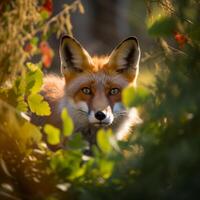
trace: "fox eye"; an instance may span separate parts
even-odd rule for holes
[[[109,93],[111,95],[115,95],[119,93],[120,91],[120,89],[118,88],[112,88]]]
[[[90,88],[86,87],[85,87],[81,89],[82,92],[87,95],[91,95],[91,93],[92,93]]]

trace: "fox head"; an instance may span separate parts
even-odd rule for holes
[[[104,57],[90,57],[89,53],[82,47],[80,43],[73,38],[65,35],[61,39],[59,50],[61,62],[61,70],[64,76],[66,84],[65,89],[66,98],[73,104],[74,110],[73,110],[75,121],[81,120],[92,126],[98,127],[111,126],[114,124],[119,123],[121,118],[127,113],[121,102],[121,93],[124,88],[129,85],[135,85],[137,78],[139,69],[140,51],[138,40],[134,37],[130,37],[121,42],[111,53],[110,56]]]

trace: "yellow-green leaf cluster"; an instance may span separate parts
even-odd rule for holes
[[[30,108],[32,112],[37,114],[38,115],[43,116],[50,115],[51,111],[50,110],[49,104],[45,101],[44,100],[43,96],[39,94],[32,94],[28,96],[28,103]]]
[[[111,142],[112,132],[109,128],[109,130],[104,130],[102,129],[98,131],[97,134],[97,143],[102,152],[106,153],[107,154],[111,152],[113,148],[112,147]]]
[[[62,111],[61,116],[63,123],[63,135],[66,136],[70,136],[72,134],[74,127],[73,122],[71,118],[68,113],[66,108],[65,107]]]
[[[47,135],[47,142],[52,145],[56,145],[60,143],[60,130],[57,128],[49,124],[46,124],[44,127],[44,131]]]
[[[122,100],[125,106],[129,108],[142,105],[147,98],[149,94],[150,93],[146,90],[148,89],[142,88],[138,88],[136,89],[132,87],[128,87],[124,89],[122,93]]]

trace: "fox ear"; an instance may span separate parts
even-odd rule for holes
[[[91,61],[91,58],[87,52],[81,45],[80,43],[73,38],[67,35],[65,35],[61,37],[59,51],[61,63],[61,70],[64,75],[72,71],[75,72],[80,72],[84,71],[86,67],[88,67]]]
[[[109,58],[109,63],[108,63],[112,70],[114,70],[119,73],[125,73],[132,77],[132,79],[136,77],[139,69],[140,51],[139,43],[136,37],[129,37],[120,43],[112,52]]]

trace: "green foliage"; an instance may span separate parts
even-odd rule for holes
[[[36,37],[34,37],[30,40],[30,44],[34,45],[32,46],[37,46],[38,42],[39,42],[39,38],[35,36]]]
[[[81,133],[77,133],[73,135],[72,136],[68,142],[67,145],[70,149],[85,150],[83,149],[87,147],[87,143],[84,139],[83,141],[83,137]]]
[[[66,108],[65,107],[62,111],[61,116],[63,123],[63,135],[66,136],[70,136],[72,134],[74,127],[73,122],[70,116],[69,116]]]
[[[40,15],[42,19],[43,20],[47,20],[49,18],[49,14],[48,11],[44,10],[40,13]]]
[[[50,108],[48,104],[39,93],[41,89],[41,87],[43,83],[43,74],[40,68],[39,63],[38,65],[31,63],[27,63],[27,70],[24,76],[20,77],[17,78],[12,88],[8,90],[4,90],[0,91],[0,96],[1,94],[3,99],[5,98],[7,102],[9,102],[11,105],[16,106],[19,111],[26,112],[28,109],[28,105],[32,112],[43,116],[50,115]],[[13,98],[10,97],[13,96]]]
[[[23,96],[19,96],[18,98],[17,96],[17,107],[16,108],[21,111],[24,112],[28,111],[27,110],[28,105],[27,104],[24,100],[24,97]]]
[[[138,106],[143,105],[148,97],[148,93],[147,89],[143,88],[138,88],[136,89],[132,87],[128,87],[124,89],[122,93],[122,100],[125,106],[129,107],[130,108],[134,106]]]
[[[27,66],[29,70],[26,74],[25,77],[25,88],[23,88],[21,89],[27,91],[25,92],[30,92],[31,94],[35,94],[39,92],[43,83],[43,74],[41,70],[39,65],[36,65],[32,63],[27,63]]]
[[[31,94],[30,96],[29,94],[27,101],[28,99],[28,102],[30,109],[32,112],[37,114],[38,115],[44,116],[45,115],[50,115],[51,111],[50,113],[50,108],[47,102],[45,102],[43,96],[39,94]]]
[[[47,142],[52,145],[56,145],[60,143],[60,130],[57,128],[49,124],[46,124],[44,127],[44,131],[47,135]]]
[[[39,143],[41,140],[41,134],[37,127],[32,124],[28,122],[24,122],[20,129],[21,131],[20,142],[21,144],[25,144],[29,146],[30,144],[30,147],[33,142],[35,143]]]
[[[69,116],[66,108],[64,108],[61,113],[61,117],[63,125],[63,129],[61,130],[50,124],[45,124],[44,129],[44,131],[47,135],[47,142],[51,145],[59,145],[62,141],[61,137],[62,138],[65,138],[70,136],[72,134],[74,125],[73,126],[73,122],[70,116]],[[73,148],[73,147],[77,148],[79,147],[81,148],[85,146],[83,142],[82,143],[82,138],[80,134],[76,134],[74,139],[67,144],[68,146]],[[37,107],[37,111],[45,112],[44,106],[39,106],[43,109],[41,110],[40,111]],[[35,102],[33,102],[33,105],[39,105],[39,103]],[[39,113],[40,115],[42,114],[40,113]],[[41,94],[40,96],[42,97]],[[47,102],[42,102],[45,103]],[[38,114],[37,112],[36,114]]]
[[[53,1],[49,0],[29,0],[27,5],[27,0],[20,0],[5,2],[7,1],[3,0],[0,3],[1,12],[0,19],[0,53],[0,64],[1,68],[0,75],[0,86],[7,87],[9,82],[13,82],[20,72],[24,73],[26,63],[33,55],[42,56],[46,53],[39,50],[40,46],[48,37],[54,33],[59,37],[62,33],[66,33],[72,35],[71,31],[72,27],[70,17],[70,13],[76,11],[85,12],[81,4],[80,0],[77,0],[68,5],[69,4],[64,4],[63,8],[55,17],[51,17],[53,10]],[[49,67],[49,64],[42,63],[48,67]],[[42,35],[42,37],[38,37],[38,35]],[[51,54],[50,60],[53,54]],[[48,52],[48,57],[50,55]]]
[[[31,145],[41,142],[41,136],[40,132],[38,128],[32,124],[28,122],[26,118],[29,118],[25,115],[26,114],[22,115],[20,113],[15,111],[10,105],[0,100],[1,103],[0,108],[0,119],[1,123],[0,127],[1,133],[0,154],[9,143],[8,141],[11,140],[11,143],[14,143],[14,146],[19,149],[20,152],[25,152],[26,150],[31,148]],[[12,145],[8,148],[12,149]]]
[[[112,132],[111,130],[106,130],[108,131],[103,130],[99,130],[97,133],[97,143],[102,152],[106,153],[110,153],[112,150],[111,142]]]
[[[172,34],[176,27],[175,19],[170,17],[163,17],[161,18],[160,18],[151,24],[148,29],[149,34],[153,36],[168,36]]]

